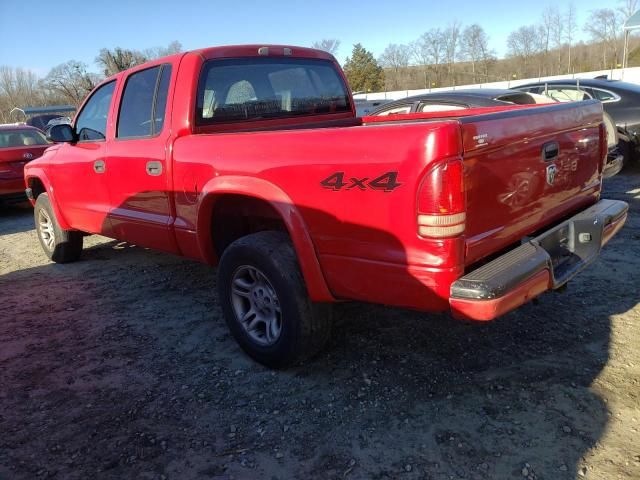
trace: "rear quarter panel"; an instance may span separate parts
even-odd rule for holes
[[[407,125],[358,126],[354,127],[197,135],[177,139],[173,147],[175,197],[178,229],[197,230],[199,192],[212,178],[228,176],[260,178],[285,192],[292,205],[300,214],[311,237],[328,284],[337,297],[410,305],[416,301],[403,298],[407,281],[422,288],[425,304],[442,303],[448,295],[441,292],[434,293],[411,274],[412,268],[446,271],[457,277],[462,259],[462,244],[460,240],[425,240],[417,236],[415,201],[418,185],[425,169],[435,160],[458,156],[461,148],[459,124],[454,120]],[[389,191],[371,188],[369,182],[387,173],[395,174],[400,185]],[[342,174],[345,185],[338,189],[321,183],[335,174]],[[436,280],[424,278],[430,287],[436,288]]]

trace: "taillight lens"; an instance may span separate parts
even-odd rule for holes
[[[608,150],[608,141],[606,127],[604,123],[600,123],[600,137],[601,157],[602,161],[601,164],[602,168],[600,170],[602,171],[607,162]]]
[[[464,232],[466,216],[465,210],[464,167],[462,160],[457,159],[438,164],[427,173],[423,179],[418,193],[417,204],[417,214],[418,232],[420,236],[440,238],[457,236]]]

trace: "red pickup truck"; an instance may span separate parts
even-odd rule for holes
[[[607,152],[601,105],[596,101],[538,106],[506,106],[395,116],[357,118],[347,82],[335,58],[321,51],[297,47],[253,45],[211,48],[174,55],[127,70],[105,80],[85,100],[72,125],[54,125],[49,136],[58,143],[25,168],[27,194],[34,203],[37,233],[45,253],[56,263],[79,259],[84,234],[99,234],[218,265],[218,298],[231,331],[244,350],[256,360],[271,367],[287,365],[312,355],[324,345],[330,332],[332,302],[355,300],[406,307],[431,312],[451,310],[456,317],[487,321],[515,308],[547,290],[560,287],[597,256],[601,248],[626,221],[627,204],[600,198],[603,163]]]

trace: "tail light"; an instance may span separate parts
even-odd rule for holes
[[[602,171],[607,162],[608,150],[608,141],[606,127],[605,123],[600,123],[600,137],[601,157],[602,161],[601,164],[602,166],[600,170]]]
[[[461,159],[455,159],[437,165],[427,172],[421,183],[417,199],[417,222],[419,235],[424,237],[439,238],[452,237],[462,234],[465,229],[466,214],[465,209],[464,172],[464,166]]]

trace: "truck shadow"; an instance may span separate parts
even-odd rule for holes
[[[545,479],[577,478],[583,457],[603,438],[610,412],[599,390],[598,377],[609,360],[611,317],[635,309],[640,299],[640,253],[624,246],[636,241],[640,224],[640,200],[625,187],[616,192],[614,184],[608,197],[627,200],[631,208],[629,223],[603,252],[603,257],[573,281],[566,295],[551,293],[492,323],[477,324],[455,321],[445,314],[427,314],[356,303],[336,306],[338,320],[329,349],[305,365],[274,374],[246,358],[229,335],[220,314],[213,272],[205,265],[115,241],[98,243],[85,249],[83,261],[68,265],[45,265],[0,275],[3,303],[0,307],[0,381],[5,387],[0,397],[0,472],[27,478],[44,469],[65,478],[72,475],[120,478],[152,473],[182,478],[227,478],[345,478],[500,478],[519,477]],[[390,234],[362,231],[357,236]]]
[[[2,205],[0,202],[0,235],[7,235],[31,230],[34,228],[33,209],[29,203],[25,201],[24,203],[13,205]]]

